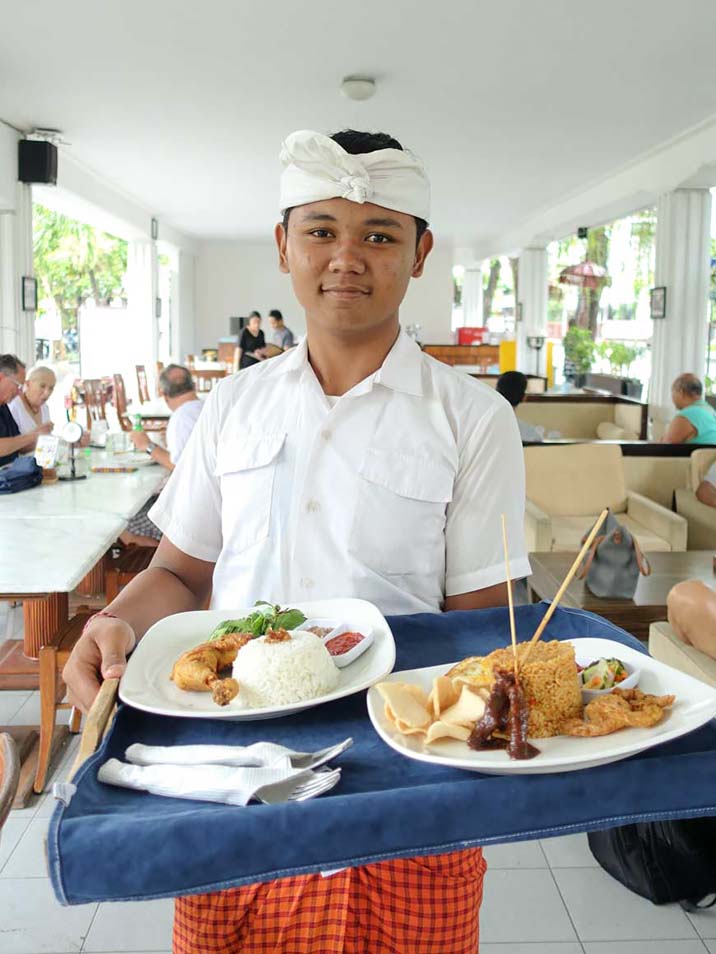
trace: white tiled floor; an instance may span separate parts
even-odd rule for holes
[[[688,916],[676,905],[657,907],[623,889],[599,868],[589,852],[585,836],[570,836],[542,841],[490,847],[485,851],[489,866],[481,915],[481,954],[708,954],[716,954],[716,910]],[[0,954],[66,954],[72,952],[100,954],[170,954],[173,906],[171,900],[126,904],[94,904],[64,909],[55,901],[45,871],[43,840],[53,797],[44,795],[23,811],[11,813],[0,838]],[[37,709],[37,693],[0,692],[0,724],[30,722]],[[17,619],[0,605],[0,639],[17,633]],[[64,777],[71,764],[78,739],[71,740],[53,777]]]

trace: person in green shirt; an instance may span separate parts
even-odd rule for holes
[[[703,399],[703,384],[693,373],[684,373],[675,379],[672,385],[672,400],[677,410],[677,414],[670,423],[662,440],[665,443],[716,444],[716,410]]]

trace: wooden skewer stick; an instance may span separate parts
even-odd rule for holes
[[[585,555],[591,546],[603,522],[608,514],[608,509],[604,509],[598,518],[586,539],[579,553],[558,590],[546,613],[530,641],[523,660],[523,665],[526,664],[533,647],[544,631],[567,588],[571,582]]]
[[[501,514],[504,555],[506,568],[509,614],[511,638],[513,652],[515,680],[518,676],[518,664],[516,632],[511,574],[510,570],[506,523],[505,514]]]

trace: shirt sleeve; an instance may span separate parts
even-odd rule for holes
[[[221,511],[221,494],[219,478],[215,474],[219,424],[219,411],[218,398],[221,388],[217,387],[210,394],[177,464],[158,500],[149,512],[149,517],[174,545],[190,556],[209,562],[217,562],[222,546]]]
[[[167,431],[167,448],[169,452],[171,462],[176,466],[191,435],[197,419],[190,413],[185,412],[181,414],[181,408],[174,413],[170,419]]]
[[[467,434],[459,453],[459,460],[452,501],[448,506],[446,528],[446,595],[451,596],[486,588],[506,581],[507,576],[504,557],[501,515],[505,513],[509,552],[511,578],[516,579],[528,576],[531,571],[527,555],[524,531],[525,481],[523,451],[515,415],[507,401],[495,404]]]

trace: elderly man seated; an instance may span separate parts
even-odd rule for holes
[[[135,447],[146,452],[150,457],[169,471],[173,470],[180,457],[203,408],[203,404],[197,396],[190,371],[182,365],[170,364],[160,373],[159,390],[172,412],[166,432],[166,449],[155,442],[143,431],[132,431],[130,435]],[[157,546],[162,533],[146,515],[157,499],[154,495],[130,521],[127,530],[119,537],[125,545]]]
[[[702,382],[692,373],[684,373],[676,378],[672,385],[672,400],[678,412],[669,425],[661,442],[675,444],[685,443],[694,444],[716,444],[716,410],[704,399]]]
[[[18,397],[24,376],[24,365],[13,355],[5,354],[0,356],[0,466],[11,463],[20,453],[34,450],[38,436],[52,432],[52,422],[41,423],[25,433],[21,432],[8,405]]]

